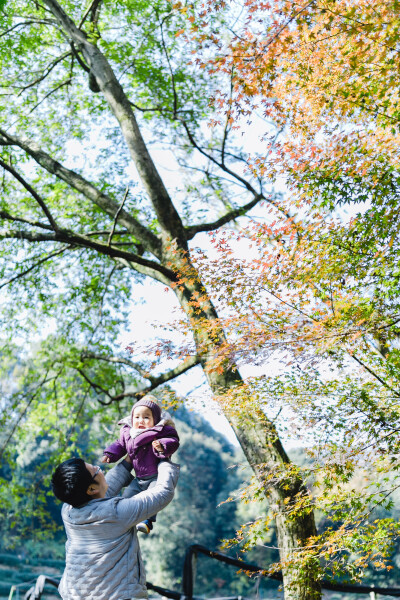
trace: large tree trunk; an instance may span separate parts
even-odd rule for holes
[[[275,428],[254,400],[239,393],[239,407],[233,402],[223,402],[223,394],[230,391],[238,391],[243,385],[243,381],[235,365],[218,361],[218,370],[215,364],[222,344],[226,341],[224,333],[220,326],[217,313],[208,295],[186,253],[176,249],[168,258],[171,265],[172,261],[178,273],[191,273],[186,282],[173,288],[177,297],[190,322],[201,363],[208,382],[216,398],[222,397],[222,410],[233,428],[237,438],[246,457],[255,474],[262,484],[276,521],[280,558],[282,562],[285,600],[317,600],[321,598],[321,589],[318,578],[318,565],[312,559],[301,564],[293,559],[300,548],[304,547],[310,537],[317,535],[313,511],[292,511],[293,507],[299,500],[301,496],[307,496],[308,492],[299,476],[293,474],[290,461],[282,445]],[[246,414],[245,421],[240,415]]]

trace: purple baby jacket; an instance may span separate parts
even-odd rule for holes
[[[127,454],[131,457],[133,467],[137,478],[149,477],[157,474],[157,468],[161,459],[169,458],[179,447],[179,437],[175,428],[170,425],[164,425],[160,424],[144,430],[134,437],[131,437],[129,425],[125,425],[121,428],[119,440],[115,441],[104,450],[103,454],[109,457],[111,462],[116,462]],[[164,453],[158,453],[152,446],[153,440],[159,440],[164,448]]]

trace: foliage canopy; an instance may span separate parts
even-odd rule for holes
[[[43,5],[8,1],[2,22],[2,94],[8,100],[0,122],[1,165],[4,171],[0,206],[3,332],[22,340],[45,327],[55,328],[27,357],[26,344],[6,344],[2,354],[4,381],[9,382],[4,399],[5,445],[17,431],[22,445],[39,433],[43,422],[64,455],[85,422],[98,412],[98,401],[107,407],[108,418],[146,390],[152,389],[200,364],[258,477],[252,495],[268,494],[277,525],[287,598],[318,598],[319,559],[335,572],[362,575],[371,560],[378,566],[398,532],[398,524],[388,517],[391,491],[397,486],[399,413],[398,286],[398,91],[397,87],[398,3],[337,0],[271,4],[248,0],[240,10],[234,3],[185,4],[154,1],[92,2],[84,12],[76,3],[45,0]],[[128,359],[115,345],[116,332],[127,325],[130,296],[146,276],[173,290],[183,310],[175,326],[187,333],[187,343],[177,349],[168,339],[149,354],[134,352]],[[263,220],[220,234],[210,233],[217,250],[211,258],[195,247],[198,234],[216,231],[246,214],[256,206],[263,209]],[[294,432],[313,444],[311,464],[291,465],[277,434]],[[235,130],[247,127],[260,110],[266,123],[260,152],[246,152]],[[241,379],[239,371],[245,364],[270,361],[275,356],[294,367],[276,376]],[[171,148],[181,176],[171,183],[158,166]],[[312,514],[315,507],[326,515],[325,529],[316,533]],[[236,247],[252,248],[248,259],[239,260],[232,249]],[[362,472],[370,483],[356,492],[353,483]],[[173,368],[159,375],[166,358],[175,360]],[[275,190],[285,182],[285,196]],[[374,510],[384,518],[373,520]]]

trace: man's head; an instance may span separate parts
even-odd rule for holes
[[[99,467],[86,463],[80,458],[72,458],[65,461],[58,466],[52,476],[52,486],[54,494],[58,499],[75,507],[78,507],[86,503],[90,500],[104,497],[107,490],[108,486],[103,473]]]
[[[161,420],[161,409],[157,403],[155,397],[151,395],[146,395],[132,407],[132,426],[136,429],[146,429],[155,425]]]

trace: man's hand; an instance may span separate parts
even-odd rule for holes
[[[158,440],[154,440],[152,443],[153,448],[157,451],[157,452],[162,453],[164,452],[164,448],[160,441]]]
[[[110,463],[110,458],[108,456],[104,455],[101,460],[102,463]]]

